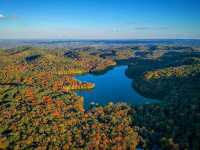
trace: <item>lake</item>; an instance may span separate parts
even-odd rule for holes
[[[91,103],[97,103],[103,105],[104,105],[110,102],[116,103],[117,102],[125,102],[129,104],[133,104],[136,105],[141,104],[145,104],[157,102],[157,100],[151,99],[144,97],[132,88],[132,84],[133,80],[128,78],[125,74],[125,70],[127,69],[127,66],[118,66],[108,71],[103,74],[96,75],[92,74],[87,74],[79,76],[75,78],[81,81],[91,82],[95,83],[95,88],[91,90],[82,91],[78,91],[77,94],[83,96],[84,98],[84,107],[87,108],[89,107]]]

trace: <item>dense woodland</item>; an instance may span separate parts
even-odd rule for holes
[[[149,105],[145,105],[138,107],[134,107],[137,113],[134,117],[135,124],[141,128],[139,132],[143,139],[140,144],[147,149],[192,149],[196,150],[200,149],[200,79],[200,54],[198,51],[188,50],[187,51],[173,52],[169,52],[158,58],[157,59],[151,58],[146,59],[145,57],[136,59],[138,60],[133,62],[129,63],[129,67],[126,72],[129,77],[135,79],[135,83],[133,86],[137,91],[144,95],[148,97],[160,99],[161,103],[159,104]]]
[[[130,117],[135,113],[127,104],[109,104],[104,107],[92,108],[86,112],[83,107],[83,97],[78,96],[75,91],[78,90],[94,88],[95,84],[78,81],[73,77],[77,74],[99,71],[111,66],[116,65],[116,62],[112,59],[100,57],[103,52],[94,53],[95,49],[86,51],[82,50],[65,51],[61,50],[51,50],[42,48],[30,47],[17,47],[19,48],[1,50],[0,59],[0,120],[0,149],[92,149],[134,149],[139,141],[139,137],[133,124]],[[123,53],[116,54],[116,58],[124,57],[126,49]]]
[[[200,77],[200,47],[172,46],[153,45],[155,46],[113,46],[101,48],[97,47],[61,48],[49,48],[25,46],[0,50],[0,149],[92,149],[134,150],[137,146],[146,149],[164,149],[168,150],[179,149],[192,149],[196,150],[200,149]],[[105,106],[93,106],[88,110],[83,110],[84,98],[76,94],[76,90],[81,90],[95,88],[94,84],[76,80],[74,77],[78,74],[91,73],[97,73],[120,64],[125,64],[129,66],[126,72],[127,76],[135,80],[133,87],[143,95],[154,98],[159,99],[161,103],[138,106],[132,106],[127,104],[121,103],[116,104],[110,103]]]

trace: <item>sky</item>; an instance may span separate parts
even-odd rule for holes
[[[194,39],[200,39],[200,0],[0,0],[0,39],[161,39],[159,38],[170,39]]]

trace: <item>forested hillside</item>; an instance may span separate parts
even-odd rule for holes
[[[98,71],[106,68],[115,65],[115,61],[107,58],[103,58],[99,56],[102,52],[95,54],[89,54],[94,51],[77,50],[76,52],[67,50],[52,50],[35,47],[20,47],[12,49],[1,50],[0,61],[0,145],[0,149],[87,149],[134,149],[139,141],[139,137],[131,120],[131,116],[134,112],[127,104],[109,104],[104,107],[93,108],[86,111],[83,106],[84,101],[82,97],[78,96],[75,91],[85,89],[89,89],[95,86],[93,83],[82,82],[74,79],[75,75],[89,72]]]
[[[156,98],[160,100],[160,104],[154,104],[146,105],[138,107],[134,107],[137,112],[133,119],[140,128],[139,132],[142,136],[143,140],[140,144],[149,149],[193,149],[198,150],[200,147],[199,143],[200,139],[200,95],[200,57],[199,52],[186,52],[172,53],[170,52],[157,59],[149,59],[140,58],[131,62],[128,69],[126,73],[130,78],[134,77],[135,81],[133,87],[142,94],[152,98]]]
[[[162,149],[166,150],[181,149],[196,150],[200,149],[200,100],[200,55],[199,48],[195,47],[173,46],[127,46],[100,48],[96,47],[60,48],[50,48],[26,46],[0,50],[0,149],[92,149],[134,150],[137,146],[146,149]],[[159,103],[134,106],[130,104],[120,103],[115,104],[111,103],[104,106],[98,105],[91,105],[91,109],[85,110],[84,105],[84,98],[77,95],[77,91],[95,88],[96,84],[77,80],[74,76],[87,73],[99,74],[117,65],[128,65],[126,72],[127,76],[134,81],[132,86],[140,93],[145,96],[157,99]]]

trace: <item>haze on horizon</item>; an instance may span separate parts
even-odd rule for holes
[[[60,1],[50,0],[0,0],[0,39],[43,39],[41,38],[49,39],[53,38],[54,39],[127,39],[172,38],[191,38],[200,39],[200,1],[198,0],[134,0],[64,0]]]

